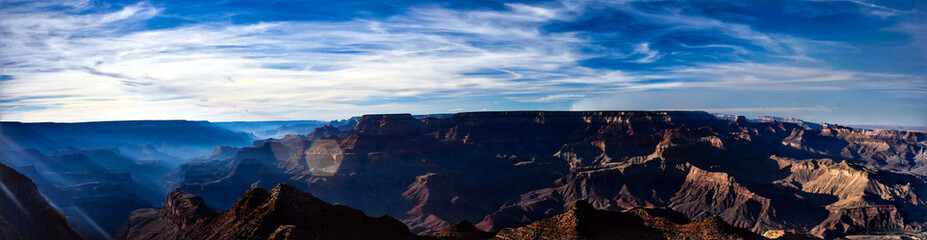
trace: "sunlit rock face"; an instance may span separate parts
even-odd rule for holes
[[[620,212],[614,212],[598,210],[588,203],[581,201],[575,201],[565,213],[550,218],[535,222],[523,227],[502,229],[494,239],[512,240],[521,239],[768,239],[746,229],[734,227],[717,217],[711,217],[699,220],[691,221],[681,214],[671,210],[636,208]],[[809,237],[802,239],[813,239]]]
[[[230,202],[250,186],[264,187],[277,182],[288,182],[326,201],[357,207],[370,215],[393,215],[417,233],[432,233],[465,219],[486,232],[521,226],[566,212],[575,200],[585,200],[596,208],[618,211],[638,207],[667,207],[695,220],[717,216],[734,226],[761,233],[771,230],[785,230],[829,236],[860,232],[887,230],[920,231],[927,221],[925,203],[925,179],[920,167],[924,165],[925,133],[915,132],[881,132],[830,126],[824,130],[813,130],[791,123],[720,120],[705,112],[548,112],[526,111],[462,113],[440,118],[417,118],[406,114],[366,115],[340,125],[319,128],[307,135],[266,141],[240,151],[265,151],[261,160],[264,174],[231,176],[239,161],[235,157],[185,166],[184,186],[233,185],[237,188],[181,188],[198,195],[221,210],[231,208]],[[832,221],[833,216],[864,216],[849,209],[870,206],[894,206],[900,214],[875,210],[890,215],[873,224],[862,221]],[[285,146],[290,157],[283,157],[262,145],[271,142]],[[839,225],[855,230],[812,231]]]
[[[823,222],[812,230],[812,234],[825,238],[832,238],[842,236],[849,234],[858,234],[870,232],[901,232],[905,230],[905,224],[900,212],[895,206],[889,205],[872,205],[868,206],[845,208],[841,208],[835,211]]]
[[[927,146],[922,143],[927,142],[924,132],[913,132],[893,130],[859,130],[837,126],[833,126],[820,130],[794,130],[789,137],[783,140],[783,145],[810,152],[831,156],[835,156],[865,165],[876,166],[882,169],[913,173],[921,175],[927,175]]]
[[[33,182],[25,176],[5,165],[0,164],[0,239],[82,239],[74,231],[69,228],[64,216],[59,210],[49,204],[47,200],[41,195]]]

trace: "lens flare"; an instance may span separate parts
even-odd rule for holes
[[[5,195],[12,200],[14,204],[18,207],[20,211],[22,211],[26,216],[31,218],[31,217],[29,213],[22,204],[19,200],[1,180],[0,182],[0,189],[2,189]]]

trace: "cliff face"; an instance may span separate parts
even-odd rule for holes
[[[50,205],[48,201],[41,195],[33,182],[28,178],[5,165],[0,164],[0,202],[0,238],[7,239],[81,239],[74,231],[69,228],[64,216],[59,210]]]
[[[207,206],[201,197],[183,193],[176,189],[168,194],[160,210],[150,209],[141,209],[134,211],[129,215],[129,219],[123,224],[113,237],[113,239],[161,239],[165,240],[172,239],[178,239],[185,230],[187,230],[199,221],[203,220],[216,214],[216,212]]]
[[[746,229],[734,227],[717,217],[691,221],[680,213],[665,209],[636,208],[620,212],[598,210],[588,203],[581,201],[574,202],[565,213],[518,228],[507,228],[497,233],[481,231],[468,221],[462,221],[441,231],[425,236],[414,235],[401,222],[388,216],[370,217],[358,210],[342,205],[331,205],[289,185],[282,184],[269,191],[261,188],[254,188],[245,193],[229,211],[215,212],[204,205],[200,197],[175,190],[171,192],[160,210],[146,209],[134,212],[128,221],[116,235],[115,239],[424,239],[451,240],[527,239],[767,239]],[[812,239],[794,234],[795,239]]]
[[[811,234],[825,238],[832,238],[852,234],[857,234],[871,232],[900,232],[904,230],[904,222],[901,214],[896,207],[888,205],[889,206],[869,206],[850,208],[844,208],[836,210],[823,222],[818,226],[811,230]]]
[[[620,212],[613,212],[597,210],[587,203],[582,201],[577,201],[571,205],[569,210],[565,213],[518,228],[505,228],[496,235],[494,239],[632,239],[768,239],[744,229],[734,227],[717,217],[712,217],[700,220],[690,221],[678,213],[666,210],[636,208]]]
[[[819,130],[794,130],[789,137],[783,139],[783,144],[794,148],[829,156],[835,156],[865,165],[878,167],[882,169],[912,173],[920,175],[927,175],[927,145],[923,144],[927,141],[927,135],[923,132],[913,132],[893,130],[858,130],[850,128],[837,126],[832,126]]]
[[[837,234],[898,229],[917,231],[927,222],[923,171],[919,173],[926,145],[924,133],[854,130],[836,126],[815,130],[784,122],[757,123],[721,120],[703,112],[483,112],[456,114],[445,118],[415,118],[408,114],[368,115],[350,121],[347,126],[318,128],[311,134],[261,142],[238,152],[260,151],[264,154],[251,154],[270,174],[236,175],[241,177],[227,177],[241,161],[239,156],[186,167],[184,186],[214,186],[237,185],[238,192],[194,187],[182,188],[216,202],[222,210],[233,206],[221,199],[234,199],[248,185],[288,182],[324,200],[357,207],[369,214],[395,216],[417,233],[433,233],[464,219],[475,223],[476,228],[489,231],[521,226],[567,212],[572,202],[582,199],[597,208],[617,211],[637,207],[660,207],[673,209],[694,220],[717,216],[734,226],[762,233],[771,230],[789,229],[828,237],[814,228],[830,229],[834,226],[852,226],[853,231],[836,230]],[[900,214],[876,222],[827,220],[865,216],[847,210],[867,206],[894,206]],[[271,149],[265,144],[280,144],[286,151]],[[900,222],[901,227],[885,227]]]
[[[463,220],[445,229],[430,235],[440,240],[478,240],[489,239],[495,236],[495,234],[477,229],[470,221]]]

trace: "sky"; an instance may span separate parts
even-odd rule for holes
[[[148,119],[249,120],[341,119],[371,113],[443,113],[476,111],[535,110],[697,110],[736,115],[796,117],[815,122],[927,126],[927,1],[806,0],[802,1],[519,1],[266,1],[34,1],[0,0],[0,121],[63,122]]]

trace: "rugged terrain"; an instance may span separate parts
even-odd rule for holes
[[[658,209],[635,208],[619,212],[597,210],[584,201],[575,201],[567,212],[554,217],[535,222],[523,227],[502,229],[494,238],[504,240],[533,239],[680,239],[768,239],[746,229],[734,227],[717,217],[712,217],[695,221],[691,221],[681,214],[670,210]]]
[[[281,184],[269,191],[262,188],[255,188],[250,190],[237,200],[232,209],[220,212],[216,212],[208,208],[199,197],[182,193],[177,190],[171,192],[160,210],[145,209],[134,212],[124,227],[116,234],[115,239],[417,239],[418,236],[410,232],[408,228],[396,219],[386,216],[376,218],[367,216],[363,212],[346,206],[329,204],[289,185]]]
[[[172,186],[203,197],[207,203],[220,209],[232,208],[230,200],[254,186],[268,187],[279,182],[288,182],[324,200],[354,206],[369,214],[395,216],[417,233],[436,232],[464,219],[475,223],[480,230],[492,231],[521,226],[569,211],[572,202],[582,199],[597,208],[617,211],[639,207],[660,207],[673,209],[692,219],[705,219],[716,215],[735,226],[762,233],[768,230],[790,230],[829,238],[851,234],[873,232],[923,232],[925,217],[927,139],[924,133],[887,130],[859,130],[831,124],[819,130],[781,121],[752,122],[740,117],[725,121],[703,112],[631,112],[493,112],[461,113],[450,116],[416,118],[407,114],[367,115],[343,124],[318,128],[307,135],[293,135],[278,139],[260,141],[225,157],[188,164],[173,174],[180,179]]]
[[[678,212],[664,209],[636,208],[621,212],[613,212],[594,209],[591,204],[581,201],[574,202],[568,211],[560,215],[518,228],[507,228],[498,233],[484,232],[465,221],[433,234],[425,236],[415,235],[403,224],[390,216],[370,217],[358,210],[346,206],[329,204],[290,185],[281,184],[269,191],[262,188],[251,189],[235,202],[233,209],[217,212],[207,207],[200,197],[175,190],[168,195],[161,209],[144,209],[133,212],[129,220],[116,235],[115,239],[326,239],[413,239],[432,240],[545,239],[769,239],[742,228],[733,227],[717,217],[691,221]],[[774,239],[813,239],[796,235]]]
[[[241,194],[261,195],[257,188],[269,189],[285,182],[323,201],[354,207],[371,216],[389,215],[407,226],[412,233],[481,238],[504,229],[517,229],[571,212],[579,200],[596,208],[615,212],[644,207],[672,210],[695,222],[716,217],[734,227],[747,229],[756,234],[807,235],[829,238],[851,235],[924,232],[927,222],[927,136],[924,132],[856,129],[830,124],[814,124],[794,119],[768,117],[750,120],[736,116],[717,117],[704,112],[669,111],[665,112],[622,111],[572,112],[519,111],[421,115],[398,114],[370,115],[332,122],[304,134],[259,140],[245,146],[240,143],[258,132],[273,134],[306,127],[319,122],[293,122],[292,126],[276,122],[211,124],[203,122],[165,121],[114,122],[85,124],[0,124],[0,161],[33,179],[41,192],[67,215],[70,226],[87,239],[106,239],[128,218],[131,226],[142,226],[166,209],[132,211],[157,205],[170,188],[180,189],[169,194],[179,205],[195,205],[193,217],[183,221],[182,227],[237,207]],[[218,146],[212,154],[202,153],[171,170],[183,150],[208,146]],[[184,234],[180,230],[163,229],[152,233]],[[215,223],[212,228],[230,227],[229,223]],[[235,133],[227,129],[246,130],[250,133]],[[133,233],[129,227],[123,234]]]

